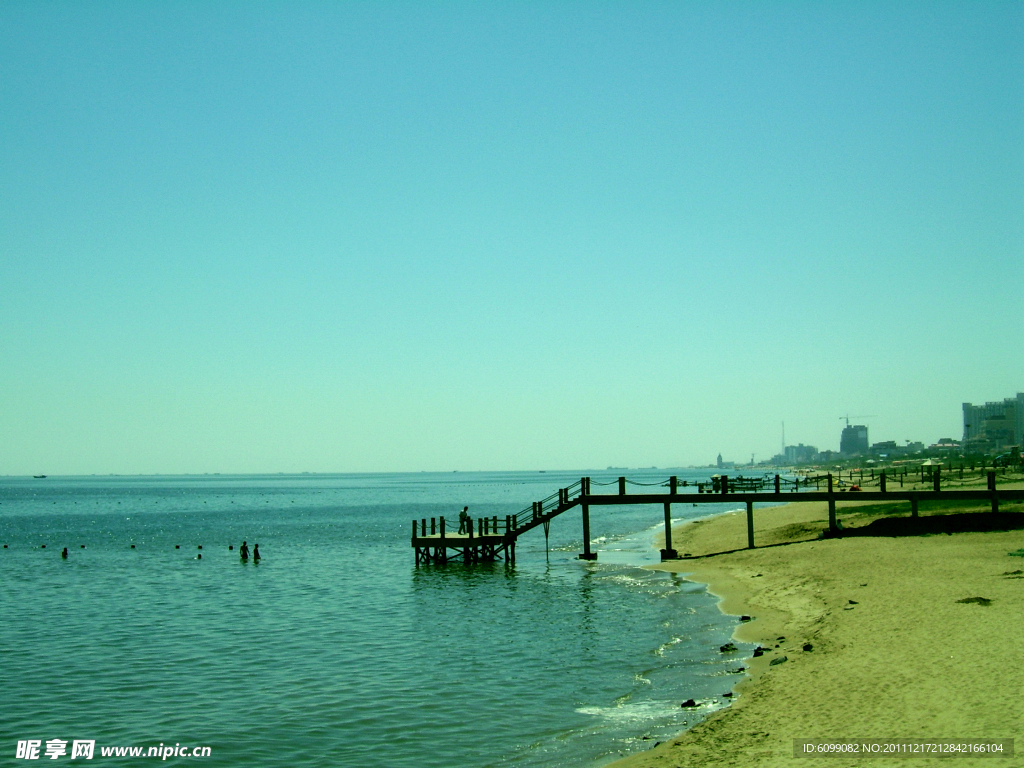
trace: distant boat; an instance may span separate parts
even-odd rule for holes
[[[47,477],[46,475],[37,475],[32,477],[35,479],[43,479]]]

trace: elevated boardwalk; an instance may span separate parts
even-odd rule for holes
[[[841,536],[836,517],[836,503],[843,501],[909,501],[912,518],[918,516],[918,504],[923,501],[986,501],[996,513],[1001,501],[1024,501],[1024,490],[997,490],[994,470],[987,473],[987,488],[959,489],[941,489],[942,472],[931,467],[927,478],[932,484],[932,490],[903,490],[907,472],[887,476],[885,470],[865,481],[861,471],[860,483],[878,484],[878,490],[864,490],[852,482],[839,491],[833,475],[788,479],[779,475],[750,478],[715,476],[702,483],[680,482],[674,476],[663,482],[642,484],[618,478],[617,493],[591,493],[592,481],[588,476],[511,516],[469,518],[459,532],[444,517],[413,520],[411,544],[415,551],[416,564],[446,563],[451,559],[462,559],[465,563],[503,561],[514,564],[517,538],[540,525],[546,529],[552,519],[576,507],[581,507],[583,550],[577,557],[594,561],[598,555],[590,549],[589,507],[607,505],[662,504],[664,509],[665,548],[661,550],[662,560],[677,559],[679,554],[672,547],[671,504],[729,503],[746,506],[748,548],[754,548],[754,505],[760,503],[827,502],[829,506],[829,536]],[[627,493],[627,484],[667,488],[667,492]],[[889,484],[900,483],[900,490],[889,490]]]

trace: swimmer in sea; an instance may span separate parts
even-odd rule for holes
[[[247,561],[249,557],[249,551],[246,540],[245,542],[244,540],[240,549],[240,560]]]
[[[260,556],[259,550],[258,543],[254,545],[253,558],[254,562],[260,561]]]

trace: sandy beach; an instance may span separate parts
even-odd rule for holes
[[[908,764],[898,758],[793,758],[793,739],[1012,738],[1023,736],[1024,712],[1021,624],[1024,617],[1024,557],[1008,554],[1024,548],[1024,512],[1020,503],[1002,505],[996,520],[982,508],[921,510],[921,521],[914,527],[906,502],[887,509],[882,505],[843,501],[837,510],[847,535],[837,539],[818,539],[828,520],[826,503],[801,503],[755,510],[756,549],[747,550],[745,513],[735,512],[677,527],[672,531],[675,548],[694,557],[657,566],[707,584],[727,613],[754,617],[737,628],[735,639],[768,649],[757,659],[742,649],[733,654],[751,676],[736,687],[734,702],[675,739],[612,764],[618,768],[660,768],[670,766],[831,766]],[[1019,738],[1014,759],[957,758],[954,765],[1024,765],[1024,739]],[[909,765],[931,765],[940,759],[917,758]],[[1022,487],[1000,482],[1000,488]]]

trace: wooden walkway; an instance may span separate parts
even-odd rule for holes
[[[917,517],[920,501],[985,501],[998,513],[1000,501],[1024,501],[1024,490],[997,490],[995,472],[988,472],[988,487],[984,489],[941,489],[941,472],[935,471],[929,477],[933,485],[931,490],[903,490],[902,485],[906,475],[887,478],[883,470],[877,479],[879,490],[850,490],[851,485],[839,491],[832,475],[792,480],[780,476],[730,479],[726,476],[716,476],[705,482],[693,484],[671,477],[665,482],[639,485],[666,487],[667,493],[627,493],[628,479],[618,478],[617,493],[592,493],[591,479],[586,477],[512,516],[470,518],[465,533],[454,532],[445,517],[413,520],[411,545],[415,549],[416,564],[446,563],[451,559],[460,559],[467,563],[503,561],[514,564],[516,542],[519,536],[539,526],[547,527],[552,519],[575,507],[581,507],[583,550],[577,557],[586,560],[597,560],[597,553],[590,549],[590,506],[661,504],[664,512],[665,548],[660,551],[662,560],[677,559],[679,554],[672,548],[671,504],[728,503],[746,507],[748,548],[754,548],[754,504],[827,502],[829,509],[829,536],[842,536],[836,517],[836,504],[843,501],[909,501],[911,517]],[[900,490],[889,490],[887,482],[900,482]],[[816,490],[799,490],[802,482],[805,489],[815,484]]]

